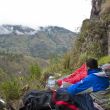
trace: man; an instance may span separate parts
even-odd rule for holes
[[[99,91],[104,90],[109,87],[109,79],[108,77],[103,75],[104,76],[100,75],[100,74],[102,70],[99,68],[98,69],[98,65],[97,60],[90,58],[92,59],[87,60],[86,63],[88,70],[88,75],[83,79],[75,84],[72,85],[67,88],[68,93],[72,94],[70,95],[75,95],[80,93],[83,92],[89,91],[90,92],[95,92]]]
[[[97,60],[96,60],[92,58],[91,58],[86,61],[87,69],[88,69],[87,72],[87,76],[80,81],[65,88],[68,93],[73,97],[73,101],[74,99],[75,101],[79,106],[81,109],[82,110],[96,110],[93,105],[93,102],[91,97],[88,93],[92,92],[96,92],[99,91],[104,90],[109,87],[109,78],[105,75],[103,75],[99,74],[103,71],[99,68],[98,69],[98,64]],[[80,94],[82,95],[77,95]]]

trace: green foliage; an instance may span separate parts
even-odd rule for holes
[[[23,55],[21,54],[12,53],[8,53],[4,51],[0,51],[0,56],[7,58],[7,60],[12,61],[14,61],[19,62],[22,58],[23,60]]]
[[[64,70],[65,69],[69,69],[70,67],[70,63],[71,55],[68,51],[68,53],[65,53],[63,59],[63,64],[62,62],[63,65]]]
[[[3,79],[4,80],[6,74],[3,70],[3,69],[0,68],[0,83]]]
[[[81,53],[79,57],[79,60],[78,65],[81,65],[86,62],[86,60],[92,57],[93,58],[92,54],[87,55],[89,54],[85,52],[86,53]]]
[[[45,75],[44,76],[48,74],[52,74],[55,75],[57,73],[61,74],[60,73],[63,68],[63,65],[61,63],[63,62],[59,61],[61,62],[54,63],[50,63],[50,65],[43,70],[43,74],[41,75]]]
[[[88,56],[96,57],[97,58],[101,58],[99,57],[103,56],[103,54],[101,50],[101,46],[99,42],[97,41],[98,42],[93,42],[88,44],[88,46],[87,50]]]
[[[62,75],[68,72],[69,70],[69,61],[70,57],[69,59],[69,53],[68,55],[66,54],[65,53],[64,57],[54,57],[54,58],[50,60],[50,64],[47,66],[49,67],[47,67],[43,70],[42,79],[44,79],[44,81],[46,81],[49,75],[53,75],[57,78]]]
[[[98,20],[94,21],[96,20],[91,20],[87,19],[83,21],[83,24],[81,28],[80,36],[85,38],[91,36],[95,37],[93,35],[97,34],[101,35],[105,30],[104,29],[104,25],[100,20],[96,21]]]
[[[15,54],[9,53],[4,53],[6,52],[2,53],[1,51],[0,56],[0,66],[1,64],[0,73],[0,96],[4,97],[7,100],[13,100],[19,98],[20,95],[25,94],[23,93],[27,90],[23,91],[22,92],[22,88],[23,88],[27,85],[29,85],[29,88],[32,89],[41,89],[43,88],[42,83],[43,82],[41,78],[40,79],[42,72],[40,67],[37,63],[37,61],[41,63],[42,64],[46,63],[44,62],[46,61],[42,60],[36,58],[36,59],[29,56],[23,56]]]
[[[45,60],[38,58],[34,58],[30,56],[25,56],[17,54],[7,53],[4,52],[3,54],[1,51],[0,56],[0,66],[4,71],[5,72],[9,74],[16,74],[20,72],[22,74],[29,74],[29,67],[30,65],[34,65],[34,64],[38,63],[39,65],[44,64],[44,66],[48,64],[47,63]]]
[[[93,57],[98,59],[99,58],[102,56],[106,55],[107,54],[107,50],[104,48],[107,48],[107,45],[106,46],[103,44],[107,44],[107,41],[108,43],[107,39],[108,41],[107,37],[107,33],[105,29],[106,29],[104,22],[103,24],[100,20],[96,21],[98,20],[91,20],[87,19],[83,21],[83,24],[81,28],[81,31],[78,36],[75,42],[75,43],[74,47],[72,51],[73,51],[73,62],[77,63],[73,65],[75,66],[79,66],[78,65],[82,64],[82,62],[86,60],[84,59],[88,57]]]
[[[102,21],[106,24],[108,24],[110,21],[110,0],[104,0],[102,6],[101,12],[100,13],[100,17]]]
[[[37,64],[32,65],[30,67],[31,76],[34,80],[34,78],[39,78],[41,75],[41,69],[39,65]]]
[[[99,64],[101,65],[102,64],[110,63],[110,56],[104,56],[103,58],[102,56],[99,60]]]
[[[109,23],[110,21],[110,12],[109,14],[110,10],[110,7],[106,8],[106,10],[101,14],[101,18],[105,24]]]
[[[9,100],[18,99],[20,95],[20,86],[18,82],[14,79],[10,79],[12,80],[5,80],[5,81],[1,83],[1,89],[4,96],[6,100]]]
[[[82,37],[86,37],[88,33],[89,32],[91,27],[90,20],[89,19],[85,19],[83,22],[83,24],[81,28],[81,32],[82,32],[84,33],[80,33]]]

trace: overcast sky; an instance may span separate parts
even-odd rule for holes
[[[35,28],[39,26],[51,26],[49,25],[56,26],[60,26],[68,29],[74,31],[79,27],[81,26],[83,20],[90,17],[91,4],[91,0],[0,0],[0,24],[18,24],[27,26],[31,26],[31,27]]]

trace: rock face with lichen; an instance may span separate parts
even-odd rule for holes
[[[91,23],[91,21],[97,24],[101,30],[100,31],[99,30],[100,34],[97,35],[95,32],[95,36],[98,36],[99,35],[100,41],[99,43],[102,45],[103,45],[101,49],[103,50],[102,52],[104,53],[101,53],[105,55],[109,54],[110,56],[110,0],[92,0],[92,7],[90,21]],[[98,24],[99,22],[99,26]]]
[[[84,20],[81,28],[81,31],[78,38],[77,38],[74,50],[78,57],[82,54],[84,53],[88,56],[92,56],[91,55],[94,57],[99,58],[102,56],[107,55],[109,54],[110,56],[110,0],[92,0],[92,6],[90,19],[88,19]]]
[[[102,0],[92,0],[92,6],[91,15],[91,19],[95,18],[93,17],[98,17],[101,10],[101,6]]]

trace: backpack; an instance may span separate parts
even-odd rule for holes
[[[18,110],[51,110],[52,106],[51,108],[52,104],[53,106],[51,97],[52,95],[52,91],[47,91],[49,90],[45,91],[41,91],[33,90],[29,92],[25,95],[24,94],[23,100],[22,98],[23,104],[24,106]]]
[[[54,101],[56,110],[79,110],[76,103],[74,101],[72,97],[71,98],[71,94],[70,96],[66,91],[61,92],[59,91],[58,90],[55,94],[54,98],[55,97],[54,99],[53,97]]]
[[[48,90],[40,91],[33,90],[29,92],[25,95],[24,96],[22,100],[23,100],[23,102],[24,106],[18,110],[77,110],[77,108],[74,102],[71,98],[69,94],[65,92],[61,92]]]

